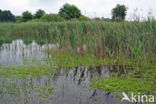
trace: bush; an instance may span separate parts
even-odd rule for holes
[[[26,22],[42,22],[41,19],[31,19],[33,20],[29,20]]]
[[[89,21],[90,19],[90,18],[82,15],[81,17],[80,15],[79,21]]]
[[[47,22],[57,22],[64,21],[64,19],[58,15],[56,14],[48,14],[46,15],[42,17],[41,17],[40,21]]]

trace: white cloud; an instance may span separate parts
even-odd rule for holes
[[[82,12],[84,14],[91,17],[99,16],[100,17],[102,16],[107,17],[111,17],[111,9],[117,4],[125,4],[128,8],[128,13],[127,18],[131,18],[133,13],[135,13],[134,9],[138,8],[138,12],[135,12],[139,15],[147,18],[148,12],[151,8],[153,11],[153,16],[155,16],[156,18],[156,9],[155,4],[156,6],[156,0],[1,0],[0,7],[0,9],[5,10],[11,10],[14,14],[18,15],[22,14],[23,11],[28,10],[32,12],[33,13],[38,9],[43,9],[48,13],[56,13],[58,12],[60,7],[65,3],[68,3],[76,5]]]
[[[27,4],[29,4],[29,0],[4,0],[0,2],[0,9],[5,10],[10,10],[15,14],[19,15],[20,14],[27,9],[28,9],[29,5]]]

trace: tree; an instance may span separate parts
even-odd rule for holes
[[[40,9],[37,11],[36,12],[34,16],[35,19],[38,19],[45,15],[45,11]]]
[[[70,20],[74,18],[79,18],[81,16],[81,12],[76,6],[67,4],[64,4],[62,8],[60,8],[59,13],[60,16],[68,20]]]
[[[5,11],[0,10],[0,22],[15,22],[15,16],[8,10],[3,10]]]
[[[112,9],[112,20],[116,21],[120,21],[125,20],[126,13],[127,11],[127,7],[124,5],[120,5],[118,3],[116,7]]]
[[[33,16],[32,15],[29,11],[26,11],[22,13],[22,22],[27,22],[27,21],[32,19]]]

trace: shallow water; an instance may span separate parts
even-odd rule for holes
[[[23,63],[24,59],[37,59],[46,58],[50,57],[50,55],[44,52],[47,49],[55,48],[56,46],[52,44],[44,45],[41,46],[39,45],[34,41],[30,44],[29,45],[25,45],[22,40],[16,40],[12,41],[12,43],[8,44],[6,44],[4,43],[0,48],[0,64],[7,65],[13,65],[19,63]]]
[[[115,97],[109,92],[102,91],[97,89],[90,89],[89,87],[90,83],[90,79],[97,77],[109,77],[113,67],[107,66],[91,67],[87,67],[79,66],[74,68],[58,69],[54,72],[53,73],[49,73],[49,75],[45,75],[38,77],[33,77],[29,76],[25,78],[21,79],[17,78],[10,78],[8,77],[0,76],[0,104],[121,104],[121,100]],[[43,58],[52,57],[46,53],[45,54],[45,50],[51,48],[55,48],[55,45],[44,45],[40,46],[35,42],[31,43],[33,44],[25,45],[22,40],[18,40],[14,41],[10,44],[3,44],[0,48],[0,64],[4,65],[13,65],[17,63],[23,64],[24,59],[41,59]],[[124,70],[123,73],[125,73]]]
[[[1,104],[52,104],[120,104],[120,100],[114,97],[113,97],[111,93],[102,91],[95,89],[89,89],[88,87],[90,83],[90,79],[94,77],[109,77],[109,73],[108,67],[103,66],[99,67],[84,67],[80,66],[70,70],[66,71],[58,70],[58,71],[47,76],[32,78],[29,77],[25,79],[12,79],[1,77],[0,80],[0,86],[1,90],[0,99]],[[52,93],[47,89],[52,89]]]

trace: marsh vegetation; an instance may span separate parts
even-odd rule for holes
[[[72,81],[73,81],[82,87],[77,87],[79,93],[80,92],[89,88],[91,92],[85,92],[94,97],[89,100],[90,104],[92,100],[97,97],[97,102],[93,102],[98,104],[103,102],[108,103],[112,103],[107,99],[102,102],[101,97],[93,94],[100,92],[94,88],[103,89],[105,93],[100,96],[107,96],[107,91],[114,93],[119,93],[123,91],[128,92],[138,92],[150,94],[155,94],[155,68],[156,70],[155,64],[156,40],[155,42],[156,36],[156,21],[148,22],[122,22],[118,23],[110,22],[87,21],[89,22],[71,21],[66,22],[45,23],[22,23],[18,24],[12,23],[0,23],[0,39],[1,47],[6,47],[5,50],[10,50],[10,52],[14,52],[13,49],[18,50],[19,47],[21,51],[23,63],[15,66],[10,65],[6,66],[2,63],[0,74],[1,80],[8,80],[8,82],[3,82],[0,90],[1,94],[2,102],[5,102],[7,98],[12,95],[13,96],[12,100],[23,102],[25,100],[31,103],[35,100],[40,102],[47,101],[54,102],[52,99],[56,97],[55,95],[60,96],[60,93],[55,92],[56,91],[55,84],[51,83],[58,83],[54,81],[62,81],[58,78],[55,79],[55,73],[59,77],[61,72],[66,73],[65,76],[69,77],[68,72],[73,71],[73,75],[70,76],[71,82],[68,82],[68,80],[63,82],[58,82],[62,87],[62,83],[71,85],[64,88],[72,88]],[[42,54],[38,54],[37,58],[32,57],[40,51],[42,50],[34,50],[30,51],[26,50],[26,47],[31,47],[31,49],[36,49],[36,45],[31,45],[33,41],[38,42],[34,44],[40,44],[37,47],[41,47],[45,44],[47,44],[45,49]],[[4,43],[13,44],[12,41],[15,40],[19,40],[20,38],[25,43],[20,43],[8,46],[5,46]],[[34,91],[38,91],[36,95],[30,94],[28,90]],[[21,93],[24,100],[16,100]],[[120,104],[119,99],[115,98],[109,98],[114,102],[118,101]],[[27,98],[29,94],[35,97],[32,100]],[[24,57],[28,53],[24,53],[24,48],[29,54],[29,58]],[[24,85],[21,83],[25,83],[25,87],[28,85],[25,89],[17,84]],[[48,83],[46,84],[42,84],[37,82],[44,79],[46,77],[42,83]],[[53,44],[54,48],[48,48],[49,44]],[[5,89],[7,90],[7,95],[4,97]],[[77,80],[73,77],[78,73]],[[84,98],[89,96],[87,95],[82,95]],[[42,97],[42,100],[36,100],[40,98],[38,97]],[[51,79],[50,75],[54,76],[54,78]],[[1,56],[1,60],[6,57]],[[81,92],[80,95],[75,95],[74,100],[76,96],[81,96]],[[22,44],[26,44],[23,48]],[[90,70],[89,74],[86,70]],[[21,82],[17,82],[20,78]],[[9,87],[7,83],[11,83]],[[12,90],[17,87],[19,89]],[[70,94],[72,93],[65,92],[64,93]],[[60,102],[59,98],[56,102]],[[32,55],[29,53],[34,53],[34,55]],[[100,70],[97,68],[101,66]],[[93,74],[88,78],[87,76]],[[80,99],[84,102],[87,101]],[[42,55],[43,53],[48,55]],[[4,62],[4,60],[0,61],[0,62]],[[53,90],[55,94],[53,96]],[[65,100],[66,98],[60,98]],[[82,85],[88,83],[84,86]],[[27,84],[32,83],[31,85]],[[93,71],[97,71],[97,73]],[[74,91],[77,89],[73,89]],[[106,68],[101,67],[103,66]]]
[[[8,104],[11,102],[15,104],[19,103],[24,104],[43,104],[48,103],[60,104],[65,103],[72,104],[76,102],[84,104],[88,103],[91,104],[120,104],[120,96],[123,91],[129,94],[130,92],[156,95],[156,77],[156,21],[152,20],[140,22],[129,21],[124,21],[127,8],[122,5],[117,5],[117,7],[112,10],[113,16],[113,21],[92,20],[82,15],[78,8],[72,5],[66,4],[60,9],[59,14],[47,14],[42,10],[38,10],[34,16],[29,12],[27,11],[23,13],[23,17],[15,18],[17,19],[16,23],[0,23],[0,98],[0,102],[3,104]],[[78,12],[73,16],[72,10],[76,10]],[[124,10],[121,14],[116,14],[119,10]],[[64,9],[67,9],[67,14],[63,13]],[[122,102],[123,104],[127,104],[129,102]]]

